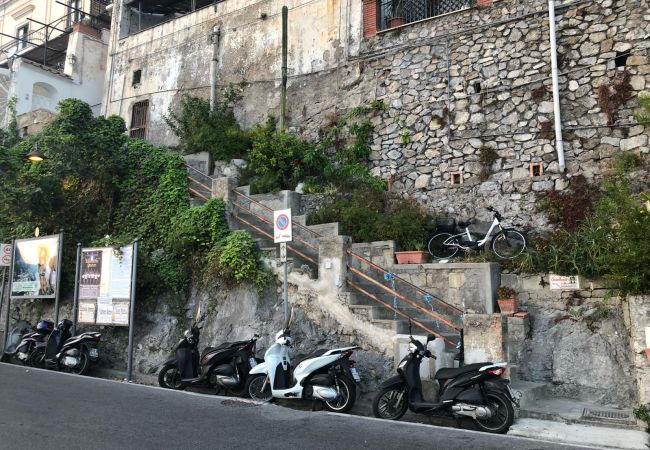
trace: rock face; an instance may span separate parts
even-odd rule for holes
[[[522,277],[504,273],[502,282],[518,290],[520,308],[529,312],[531,329],[518,354],[510,356],[510,360],[517,365],[517,375],[523,380],[549,382],[555,395],[627,407],[638,402],[640,388],[637,382],[637,374],[634,365],[634,354],[631,347],[629,325],[623,315],[628,305],[623,299],[607,298],[606,290],[597,288],[570,292],[550,291],[547,286],[539,286],[541,275]]]

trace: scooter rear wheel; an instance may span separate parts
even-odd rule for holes
[[[399,420],[406,412],[408,408],[408,396],[404,386],[392,386],[382,389],[375,397],[373,403],[373,412],[375,417],[390,420]]]
[[[245,391],[251,399],[260,401],[265,402],[270,402],[273,398],[272,391],[270,381],[271,380],[267,381],[267,375],[263,374],[257,374],[249,377],[246,383]]]
[[[346,377],[341,377],[337,379],[340,395],[337,399],[325,402],[325,407],[330,411],[341,413],[346,413],[352,408],[356,400],[356,387],[355,383]]]
[[[177,390],[181,390],[185,389],[181,382],[181,376],[179,368],[175,365],[168,364],[168,365],[163,366],[159,373],[158,378],[159,386],[165,388]]]
[[[27,361],[27,365],[32,367],[46,369],[44,358],[44,351],[41,349],[35,349],[29,354]]]
[[[482,431],[501,434],[506,433],[514,420],[514,409],[511,401],[502,393],[495,391],[488,391],[487,393],[488,403],[494,414],[490,419],[475,419],[476,424]]]
[[[90,358],[88,352],[85,348],[81,348],[79,354],[80,362],[75,368],[70,368],[70,372],[74,374],[80,375],[84,375],[88,371],[90,367]]]

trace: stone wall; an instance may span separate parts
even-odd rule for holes
[[[612,297],[610,292],[595,281],[581,280],[581,291],[550,291],[547,274],[525,276],[503,273],[501,277],[501,284],[514,288],[518,292],[519,308],[529,313],[530,332],[524,342],[513,342],[512,349],[520,350],[509,355],[510,361],[517,365],[515,372],[519,379],[552,383],[552,390],[557,395],[625,406],[636,404],[639,397],[638,375],[635,366],[635,356],[630,345],[630,333],[627,302],[620,297]],[[635,314],[637,318],[642,311],[638,309]],[[522,330],[515,330],[520,338]]]
[[[331,27],[314,41],[303,35],[309,24],[301,22],[313,9],[290,10],[290,73],[287,103],[289,129],[315,141],[333,120],[359,104],[381,98],[389,108],[371,118],[376,132],[372,141],[372,171],[387,181],[393,194],[414,197],[432,210],[456,216],[489,220],[485,206],[496,206],[513,224],[546,227],[545,218],[534,208],[540,193],[566,189],[573,177],[579,174],[597,182],[609,168],[615,151],[632,151],[647,159],[649,131],[634,125],[631,113],[638,105],[636,94],[650,86],[648,0],[567,0],[556,3],[558,49],[560,57],[560,91],[567,173],[560,173],[554,143],[547,2],[536,0],[501,0],[486,8],[464,10],[381,33],[365,41],[361,36],[361,1],[351,1],[349,7],[321,0],[312,5],[319,11],[314,20],[330,23]],[[259,21],[259,12],[248,7],[230,15],[237,2],[221,2],[216,15],[210,7],[116,42],[107,112],[125,115],[128,124],[130,103],[147,98],[151,99],[151,138],[162,145],[175,143],[159,116],[171,105],[176,105],[181,92],[207,96],[210,50],[206,37],[214,24],[221,23],[223,43],[219,61],[219,85],[225,89],[230,86],[236,114],[245,126],[263,122],[268,113],[278,114],[279,100],[277,37],[278,19]],[[613,126],[598,103],[598,87],[618,84],[628,71],[631,97],[617,112]],[[144,80],[139,88],[127,84],[132,71],[142,67]],[[496,157],[491,167],[483,167],[480,155]],[[541,173],[531,177],[530,163],[541,163]],[[459,173],[463,184],[451,185],[451,173]],[[638,179],[648,181],[645,170]]]

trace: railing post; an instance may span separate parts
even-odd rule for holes
[[[232,192],[237,186],[236,179],[229,177],[221,177],[212,179],[212,190],[211,194],[212,198],[219,198],[223,200],[229,210],[230,203],[234,200],[232,197]]]

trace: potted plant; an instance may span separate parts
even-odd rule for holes
[[[406,18],[404,14],[403,1],[405,0],[393,0],[391,6],[391,16],[388,20],[388,27],[391,28],[400,26],[406,24]]]
[[[405,247],[413,250],[397,251],[396,250],[395,254],[398,264],[421,264],[426,263],[429,255],[428,251],[426,251],[423,242],[416,240],[406,242]]]
[[[505,286],[500,286],[497,290],[497,301],[501,314],[510,316],[517,312],[518,306],[517,294],[515,290],[509,287]]]

